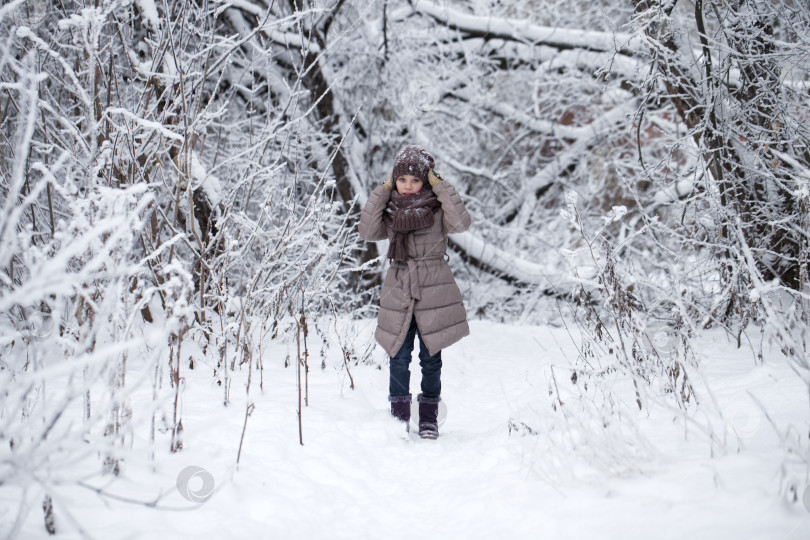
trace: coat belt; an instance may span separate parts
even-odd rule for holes
[[[397,262],[392,264],[401,267],[407,267],[410,284],[410,297],[415,300],[420,300],[421,296],[418,279],[418,268],[417,263],[430,260],[444,259],[445,255],[443,254],[412,258],[408,258],[407,263]]]

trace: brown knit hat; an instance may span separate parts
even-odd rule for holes
[[[394,181],[402,175],[412,175],[421,179],[424,183],[428,183],[428,174],[435,164],[434,159],[425,149],[420,146],[414,145],[409,145],[402,148],[397,154],[394,160],[394,164],[392,174]]]

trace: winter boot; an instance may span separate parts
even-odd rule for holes
[[[391,404],[391,412],[392,416],[406,424],[406,431],[409,431],[409,425],[411,413],[411,407],[412,395],[409,394],[404,396],[389,396],[389,401]]]
[[[419,436],[426,439],[435,439],[439,437],[438,426],[438,405],[441,400],[441,397],[433,398],[429,398],[419,394],[417,398],[419,405]]]

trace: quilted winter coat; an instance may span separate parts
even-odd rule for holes
[[[435,211],[433,225],[427,228],[409,233],[407,238],[408,258],[407,263],[393,261],[383,283],[375,338],[389,356],[394,356],[402,346],[413,315],[422,338],[431,355],[470,334],[460,291],[449,267],[446,253],[448,233],[461,233],[469,228],[471,219],[458,193],[445,179],[432,187],[442,207]],[[359,225],[359,235],[367,241],[391,239],[394,234],[381,219],[392,193],[381,184],[372,192],[362,212]]]

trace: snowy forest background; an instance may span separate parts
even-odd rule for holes
[[[148,460],[195,444],[184,435],[184,379],[202,370],[212,383],[204,396],[237,417],[249,439],[254,396],[266,390],[268,362],[300,372],[298,418],[305,431],[309,373],[327,368],[327,351],[337,351],[340,371],[386,363],[367,335],[358,339],[357,325],[376,315],[385,246],[360,242],[355,225],[368,193],[387,176],[394,153],[406,143],[422,144],[436,157],[437,169],[459,190],[474,220],[471,231],[450,239],[450,261],[471,320],[568,327],[576,343],[577,359],[549,385],[555,411],[574,406],[582,425],[633,426],[633,414],[662,405],[706,439],[713,452],[740,451],[743,446],[702,384],[696,341],[705,331],[723,330],[751,363],[786,362],[803,385],[803,401],[810,407],[810,6],[804,0],[436,0],[322,0],[76,1],[16,0],[0,6],[0,489],[19,489],[18,504],[3,516],[13,537],[32,513],[44,509],[46,527],[59,486],[92,484],[87,464],[99,478],[116,478],[134,452]],[[779,498],[797,505],[810,479],[810,413],[775,427],[782,448]],[[617,462],[633,459],[635,441],[609,435],[598,440]],[[263,355],[267,343],[285,343],[287,357]]]

